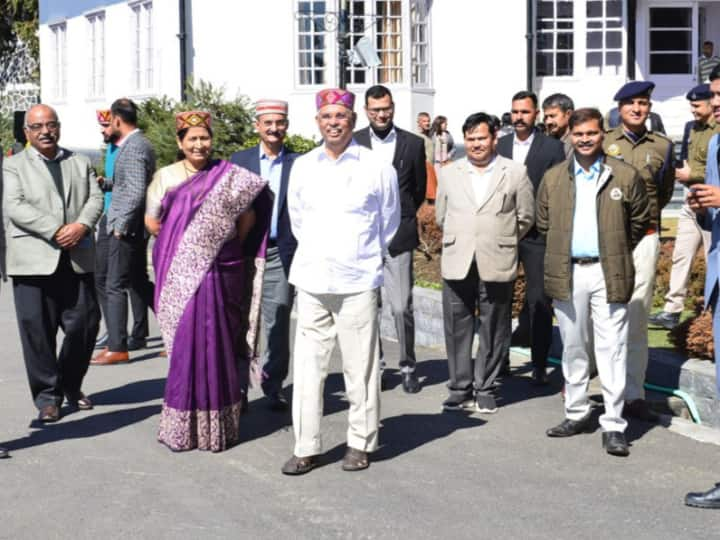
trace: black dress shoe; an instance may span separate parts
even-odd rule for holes
[[[39,414],[38,418],[40,422],[46,423],[50,423],[57,422],[60,418],[60,408],[56,405],[48,405],[41,408]]]
[[[413,394],[419,392],[421,388],[418,378],[414,371],[409,372],[402,372],[402,386],[405,393]]]
[[[546,370],[546,368],[533,368],[533,371],[531,380],[531,384],[535,386],[544,386],[548,384],[548,380]]]
[[[568,437],[589,431],[589,415],[583,419],[576,421],[568,419],[563,420],[560,424],[547,430],[545,434],[549,437]]]
[[[650,316],[648,320],[650,324],[664,328],[668,330],[671,330],[676,327],[679,323],[680,313],[669,313],[664,311],[660,311],[662,312]]]
[[[445,411],[454,411],[471,410],[475,408],[475,402],[471,397],[467,397],[449,396],[443,403],[441,408]]]
[[[624,404],[623,412],[623,416],[634,418],[653,423],[658,421],[659,416],[651,410],[646,400],[642,399],[635,399]]]
[[[106,347],[107,347],[109,339],[109,335],[106,333],[100,337],[96,340],[95,347],[95,349],[102,349]]]
[[[138,339],[130,337],[127,342],[127,351],[134,351],[146,348],[147,347],[147,343],[146,339]]]
[[[267,395],[268,401],[268,406],[272,411],[281,412],[287,411],[289,407],[288,401],[282,392],[278,391],[279,392],[274,392]]]
[[[629,449],[624,435],[622,432],[614,431],[602,433],[602,445],[608,454],[616,456],[624,457],[629,455]]]
[[[711,489],[705,492],[692,492],[687,494],[685,498],[685,504],[692,507],[712,509],[720,509],[720,483]]]
[[[0,459],[2,459],[9,458],[10,456],[9,452],[6,448],[0,447]]]

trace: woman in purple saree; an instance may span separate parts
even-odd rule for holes
[[[185,156],[182,161],[159,170],[148,189],[146,223],[149,231],[158,236],[152,253],[156,278],[155,299],[156,314],[167,349],[170,363],[158,437],[159,441],[175,451],[195,449],[221,451],[238,442],[240,414],[247,401],[247,390],[251,377],[259,372],[256,354],[258,313],[271,201],[264,179],[225,161],[210,159],[212,135],[209,114],[195,111],[177,116],[178,145]]]

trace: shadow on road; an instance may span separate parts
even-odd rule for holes
[[[147,405],[145,406],[93,415],[73,421],[62,421],[56,424],[43,425],[41,429],[32,432],[26,437],[21,438],[6,442],[4,446],[13,451],[32,447],[67,439],[87,438],[109,433],[141,421],[159,413],[161,409],[160,405]],[[30,426],[35,427],[35,422]]]
[[[165,378],[157,378],[133,382],[114,388],[89,395],[95,405],[112,405],[140,403],[162,398],[164,394]]]

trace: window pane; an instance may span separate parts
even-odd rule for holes
[[[324,54],[319,52],[318,52],[313,55],[314,60],[314,67],[322,67],[325,65],[324,60]]]
[[[325,80],[324,79],[324,71],[320,70],[316,70],[315,72],[314,70],[314,83],[317,84],[324,84]]]
[[[606,3],[606,17],[622,17],[622,0],[607,0]]]
[[[602,52],[592,52],[587,54],[586,61],[588,67],[600,67],[602,64]]]
[[[311,48],[311,36],[305,35],[302,35],[298,36],[298,46],[300,50],[306,50]]]
[[[586,11],[587,17],[603,17],[603,1],[588,1],[587,4]]]
[[[622,26],[622,20],[609,20],[607,21],[606,22],[606,27],[609,28],[618,28]]]
[[[573,49],[573,34],[569,33],[557,33],[557,49],[564,50],[569,50]]]
[[[572,29],[573,27],[573,22],[571,21],[558,21],[557,24],[557,28],[560,29]]]
[[[552,18],[554,15],[554,3],[551,1],[539,1],[537,8],[537,18]]]
[[[557,1],[557,18],[573,18],[573,1]]]
[[[326,2],[324,1],[316,1],[314,2],[313,3],[313,9],[314,13],[323,14],[325,13],[325,6]]]
[[[589,21],[587,25],[588,29],[602,29],[603,27],[602,21]]]
[[[653,74],[690,74],[692,71],[692,61],[691,54],[676,54],[663,53],[659,54],[650,54],[650,72]]]
[[[541,33],[537,35],[537,49],[540,50],[550,49],[554,48],[554,42],[553,38],[554,34],[550,33]]]
[[[691,31],[680,30],[674,31],[669,30],[667,31],[650,31],[650,47],[651,51],[666,51],[673,50],[688,51],[692,49],[691,44]]]
[[[550,76],[554,75],[554,70],[553,53],[544,53],[538,52],[536,55],[536,66],[537,76]]]
[[[298,19],[298,30],[301,32],[309,32],[311,29],[311,22],[309,18],[306,17],[302,17]]]
[[[325,27],[324,18],[322,17],[316,17],[314,18],[313,19],[313,28],[315,32],[323,32],[325,31]]]
[[[573,74],[573,53],[557,53],[557,70],[556,75],[560,76]]]
[[[300,53],[299,56],[299,63],[300,67],[311,67],[311,63],[312,55],[309,53]]]
[[[298,12],[301,14],[309,14],[311,10],[310,3],[310,2],[305,1],[301,1],[300,3],[299,1]]]
[[[325,48],[324,37],[323,35],[317,35],[313,37],[313,41],[314,49],[322,50]]]
[[[684,28],[691,28],[691,20],[692,8],[650,8],[650,24],[651,28],[667,27]]]
[[[537,28],[538,30],[543,29],[554,29],[554,22],[551,20],[539,20],[537,24]]]
[[[605,63],[609,66],[622,66],[622,53],[618,51],[606,52],[606,59]]]
[[[587,32],[587,49],[597,49],[602,48],[602,37],[603,33],[597,31],[593,32]]]
[[[621,48],[622,44],[622,33],[617,31],[610,31],[606,33],[606,45],[605,43],[606,48]]]

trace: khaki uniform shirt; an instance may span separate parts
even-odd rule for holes
[[[623,161],[635,167],[643,180],[650,203],[650,220],[649,230],[659,230],[660,213],[662,209],[671,199],[674,187],[673,146],[671,140],[659,133],[651,131],[647,131],[635,140],[630,134],[626,133],[621,125],[606,134],[603,145],[604,151],[610,156]]]
[[[688,163],[690,166],[690,182],[704,182],[707,159],[707,151],[710,140],[714,134],[720,133],[720,127],[712,118],[708,123],[700,125],[696,124],[691,129],[688,146]]]

